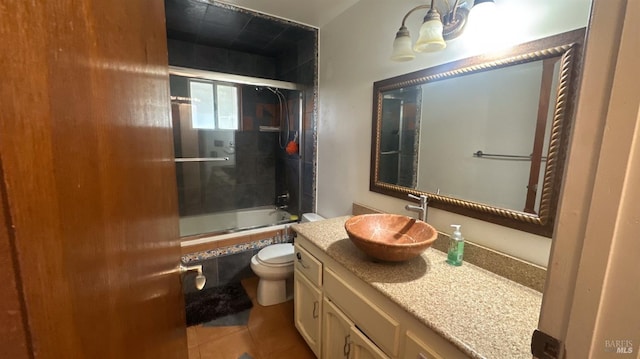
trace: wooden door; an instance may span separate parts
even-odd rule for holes
[[[167,53],[163,2],[154,0],[119,1],[85,0],[28,1],[8,0],[0,4],[0,102],[0,189],[4,221],[0,225],[1,265],[10,264],[10,280],[2,283],[0,306],[13,308],[11,321],[1,321],[2,333],[13,333],[15,340],[3,335],[0,339],[0,357],[8,353],[31,358],[187,358],[185,322],[179,275],[176,271],[179,262],[178,221],[169,102]]]
[[[539,330],[561,340],[557,358],[602,358],[637,357],[640,340],[640,312],[636,308],[640,298],[638,254],[640,250],[639,232],[640,160],[640,83],[638,79],[637,60],[640,55],[640,44],[638,37],[640,26],[640,3],[636,1],[616,0],[594,0],[587,37],[582,78],[566,172],[548,271],[539,324]]]

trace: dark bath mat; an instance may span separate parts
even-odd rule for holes
[[[249,355],[250,354],[245,353],[241,355],[238,359],[252,359],[254,358]]]
[[[237,313],[224,316],[218,318],[211,321],[205,322],[204,321],[203,326],[208,327],[231,326],[243,326],[248,324],[251,308],[242,311]]]
[[[241,312],[252,307],[252,303],[246,292],[240,283],[234,283],[227,285],[205,289],[201,291],[185,294],[186,318],[187,326],[191,326],[210,321],[225,316]]]

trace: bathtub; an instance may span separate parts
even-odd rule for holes
[[[216,286],[227,284],[232,281],[250,277],[254,275],[250,267],[251,258],[261,249],[272,244],[292,242],[292,233],[288,227],[298,219],[291,220],[291,215],[285,211],[275,211],[273,207],[261,207],[213,214],[193,216],[180,219],[181,233],[187,233],[187,237],[183,234],[181,245],[182,256],[181,260],[183,264],[188,265],[198,264],[203,266],[204,274],[210,278],[209,283]],[[192,288],[195,284],[185,286]]]
[[[291,214],[283,210],[276,210],[272,207],[259,207],[254,208],[185,217],[180,218],[180,236],[185,237],[199,235],[204,235],[197,239],[182,241],[182,247],[187,246],[206,243],[236,236],[241,232],[245,235],[267,231],[282,229],[287,224],[297,220],[297,218],[292,219]]]

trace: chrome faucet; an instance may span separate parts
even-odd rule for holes
[[[279,206],[274,206],[274,210],[268,213],[268,215],[273,215],[271,214],[277,213],[284,210],[288,209],[288,205],[281,205]]]
[[[274,208],[275,209],[268,214],[271,215],[280,211],[284,211],[284,210],[288,209],[288,204],[290,197],[289,193],[287,192],[286,192],[282,194],[277,196],[276,196]]]
[[[418,196],[412,194],[408,194],[408,197],[415,199],[420,201],[420,206],[413,205],[409,205],[409,204],[405,206],[405,209],[409,211],[414,211],[420,213],[420,220],[424,221],[425,223],[427,220],[427,212],[428,196],[424,195],[425,194]]]

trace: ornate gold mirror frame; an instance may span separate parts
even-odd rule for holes
[[[373,113],[370,190],[403,199],[408,199],[407,194],[419,195],[424,194],[429,197],[429,206],[547,237],[552,235],[566,157],[566,152],[571,125],[574,117],[574,106],[580,70],[585,32],[584,28],[515,46],[510,50],[499,55],[481,55],[433,67],[388,79],[375,82],[373,92]],[[383,94],[386,92],[480,72],[489,71],[509,66],[559,57],[559,71],[546,164],[538,214],[503,208],[401,186],[379,181]]]

